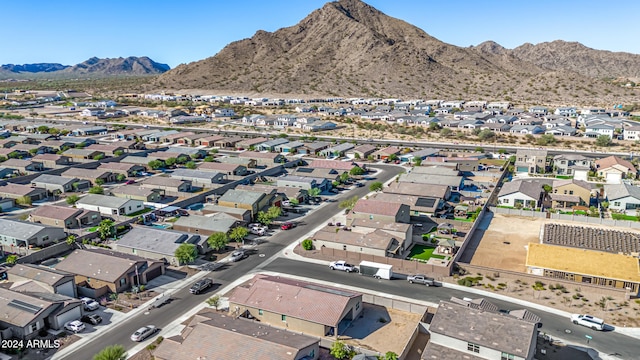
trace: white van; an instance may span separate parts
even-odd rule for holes
[[[599,318],[588,315],[575,314],[571,316],[571,321],[575,324],[580,325],[591,328],[591,329],[601,331],[604,329],[604,320]]]

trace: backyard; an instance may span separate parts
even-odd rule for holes
[[[445,259],[448,257],[441,255],[437,254],[433,254],[435,247],[426,246],[422,245],[414,245],[408,257],[412,259],[416,259],[420,260],[427,261],[431,258],[441,259]]]

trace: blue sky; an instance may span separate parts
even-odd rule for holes
[[[0,14],[4,34],[0,46],[0,64],[15,63],[56,62],[72,66],[93,56],[104,57],[148,56],[157,62],[168,63],[171,67],[212,56],[230,42],[250,37],[258,30],[274,31],[282,27],[292,26],[326,2],[322,0],[261,0],[230,1],[218,0],[168,1],[124,0],[96,1],[71,1],[24,0],[3,2]],[[415,25],[444,42],[464,47],[492,40],[507,48],[513,48],[527,42],[534,43],[557,40],[577,41],[596,49],[628,52],[640,54],[640,29],[635,18],[640,12],[640,0],[599,1],[591,0],[538,0],[534,1],[508,0],[369,0],[365,2],[387,14]]]

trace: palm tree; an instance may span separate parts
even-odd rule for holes
[[[98,354],[94,355],[93,360],[123,360],[127,359],[128,355],[124,347],[120,345],[111,345],[101,350]]]

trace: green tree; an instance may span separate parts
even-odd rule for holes
[[[100,223],[97,229],[99,236],[102,240],[105,240],[111,236],[115,235],[115,232],[114,221],[109,219],[105,219],[100,222]]]
[[[228,243],[228,237],[226,233],[220,232],[216,232],[212,234],[207,238],[207,242],[210,247],[215,251],[219,251],[225,248]]]
[[[7,159],[8,158],[4,156],[0,156],[0,162],[5,162]]]
[[[213,162],[214,160],[215,159],[211,156],[208,156],[204,157],[203,161],[206,162]]]
[[[105,155],[101,153],[102,154],[98,154],[93,157],[93,161],[94,160],[98,161],[104,159],[105,157]]]
[[[501,155],[506,154],[507,150],[506,152],[506,149],[499,149],[498,151],[499,155],[500,153]]]
[[[349,174],[352,176],[359,176],[364,174],[366,172],[362,168],[358,166],[354,166],[351,170],[350,168]]]
[[[153,160],[149,162],[148,165],[152,170],[157,170],[163,167],[164,165],[162,161],[160,160]]]
[[[388,160],[392,162],[398,160],[398,156],[396,154],[392,154],[388,156]]]
[[[32,202],[32,201],[31,197],[27,196],[24,196],[20,197],[15,200],[16,204],[23,206],[31,206]]]
[[[65,199],[66,203],[70,205],[73,205],[81,198],[77,195],[74,194],[70,195]]]
[[[334,188],[339,186],[340,184],[340,182],[338,181],[334,181],[333,180],[332,185]]]
[[[556,143],[557,141],[554,136],[553,134],[544,134],[538,139],[537,144],[543,146],[552,145]]]
[[[597,137],[595,142],[596,146],[603,147],[607,147],[612,145],[613,143],[612,139],[609,136],[605,135],[601,135]]]
[[[179,164],[184,164],[189,161],[190,161],[190,158],[187,156],[178,156],[180,157],[176,158],[176,163]]]
[[[420,166],[422,162],[422,158],[420,157],[413,157],[412,160],[414,166]]]
[[[124,347],[120,345],[110,345],[100,351],[100,352],[93,356],[93,360],[123,360],[127,359],[128,355]]]
[[[194,161],[190,161],[185,164],[185,166],[186,168],[191,169],[196,169],[196,163]]]
[[[354,354],[355,353],[349,346],[338,340],[333,343],[330,350],[330,354],[337,359],[340,360],[351,358]]]
[[[449,128],[442,128],[440,131],[440,135],[444,137],[448,137],[452,135],[453,133],[453,131]]]
[[[357,152],[354,154],[354,158],[357,159],[361,159],[361,155]]]
[[[123,174],[119,174],[116,176],[116,180],[119,182],[121,182],[125,180],[126,178],[127,177]]]
[[[542,187],[543,191],[547,194],[551,193],[552,190],[552,186],[548,184],[546,184],[542,185]]]
[[[244,238],[249,234],[249,230],[245,227],[237,227],[232,229],[229,235],[229,237],[237,243],[241,241],[244,243]]]
[[[101,185],[105,184],[105,180],[102,178],[98,178],[95,180],[95,184],[101,186]]]
[[[272,220],[274,220],[280,216],[282,215],[282,209],[279,207],[275,206],[271,206],[267,211],[267,215],[271,217]]]
[[[358,196],[354,196],[350,198],[343,201],[338,204],[339,208],[349,210],[353,209],[353,208],[359,199]]]
[[[69,245],[71,245],[75,243],[77,239],[75,235],[69,235],[66,239],[66,243]]]
[[[308,251],[313,249],[313,240],[311,239],[304,239],[301,244],[303,249],[307,250]]]
[[[273,219],[265,212],[263,211],[259,211],[257,214],[256,219],[258,222],[262,224],[267,226],[271,224]]]
[[[214,307],[217,311],[219,307],[221,300],[219,295],[216,295],[206,300],[206,303],[210,306]]]
[[[177,159],[172,157],[165,159],[165,163],[167,167],[171,167],[175,165],[177,163]]]
[[[350,176],[349,177],[349,173],[345,172],[341,174],[339,178],[340,178],[340,182],[345,183],[347,182]]]
[[[370,191],[374,191],[379,192],[377,191],[382,191],[383,187],[383,185],[381,182],[377,181],[370,184],[369,189]]]
[[[124,151],[122,150],[118,150],[114,151],[114,156],[118,157],[123,155],[124,153]]]
[[[496,136],[496,135],[492,130],[488,129],[484,129],[480,131],[477,136],[478,136],[479,140],[483,141],[489,141],[493,140]]]
[[[389,352],[386,352],[383,359],[386,360],[398,360],[398,355],[395,353],[391,351],[387,351]]]
[[[484,150],[482,147],[476,147],[475,150],[475,152],[481,153],[485,151]]]
[[[375,158],[374,156],[370,154],[370,155],[367,156],[367,160],[372,161],[376,160],[375,159]]]
[[[293,206],[299,205],[299,200],[295,198],[291,199],[290,198],[289,203]]]
[[[104,188],[103,188],[100,186],[94,186],[90,188],[89,191],[90,194],[104,194]]]
[[[182,243],[175,251],[174,255],[180,264],[189,263],[195,261],[198,252],[196,246],[193,244],[186,243]]]
[[[16,263],[18,258],[18,256],[14,254],[7,256],[6,261],[7,263],[12,265]]]
[[[37,132],[41,134],[48,133],[49,129],[49,127],[43,125],[38,127],[37,128]]]
[[[312,188],[308,190],[308,195],[311,197],[316,197],[320,195],[321,191],[319,188]]]

